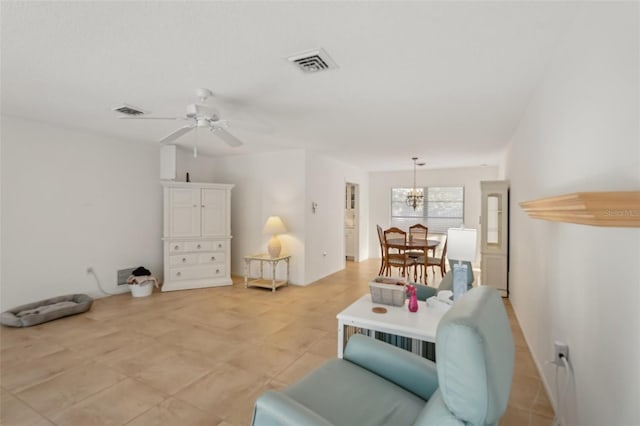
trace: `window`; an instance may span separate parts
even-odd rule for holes
[[[429,187],[422,188],[425,195],[424,206],[419,206],[415,210],[406,204],[406,198],[412,188],[391,188],[391,225],[406,230],[414,224],[420,223],[428,227],[430,233],[446,233],[447,229],[453,227],[460,227],[464,222],[464,187]]]

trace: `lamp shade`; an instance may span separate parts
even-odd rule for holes
[[[288,232],[280,217],[278,216],[270,216],[267,220],[262,233],[269,235],[275,235],[284,233]]]
[[[476,250],[476,230],[471,228],[448,228],[447,245],[448,249],[447,256],[449,259],[459,261],[467,261],[472,262],[475,260]]]

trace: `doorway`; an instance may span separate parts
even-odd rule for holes
[[[351,261],[359,261],[359,188],[358,184],[347,182],[345,186],[344,234],[345,238],[345,259]]]

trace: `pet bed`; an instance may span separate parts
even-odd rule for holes
[[[60,318],[85,312],[90,309],[93,301],[91,297],[85,294],[74,294],[70,295],[60,296],[28,304],[22,305],[4,312],[0,316],[0,323],[6,326],[17,327],[27,327],[54,320]]]

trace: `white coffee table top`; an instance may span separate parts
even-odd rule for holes
[[[436,330],[440,320],[446,311],[441,309],[428,307],[424,301],[419,301],[419,308],[417,312],[413,313],[408,310],[406,300],[404,306],[399,307],[372,303],[370,294],[366,294],[345,309],[336,316],[340,324],[351,325],[383,332],[405,336],[430,342],[435,342]],[[387,313],[376,313],[372,311],[372,307],[383,307],[387,309]]]

